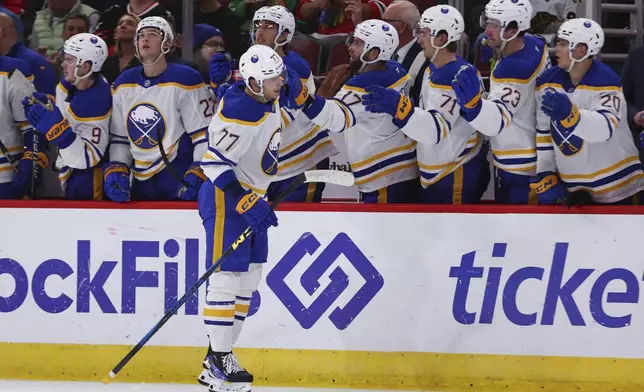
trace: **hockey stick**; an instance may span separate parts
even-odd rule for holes
[[[252,233],[251,227],[248,227],[230,247],[224,251],[220,258],[215,262],[208,269],[199,279],[177,302],[153,327],[124,357],[108,374],[102,381],[106,384],[118,374],[123,368],[163,326],[181,307],[188,299],[197,292],[200,286],[202,286],[228,256],[234,252],[243,242],[249,238]],[[329,183],[341,186],[353,186],[355,179],[351,173],[333,170],[311,170],[300,174],[294,180],[276,199],[271,206],[271,211],[274,211],[281,202],[298,187],[304,183],[319,183],[317,182]]]
[[[161,136],[159,127],[157,124],[156,128],[157,140],[158,140],[157,144],[163,161],[167,168],[170,172],[182,185],[180,191],[176,194],[179,195],[188,188],[188,185],[181,175],[173,168],[170,162],[162,142],[162,136]],[[177,141],[177,150],[180,149],[178,145],[181,141]]]
[[[36,90],[32,82],[28,79],[19,70],[15,69],[11,73],[9,77],[9,82],[13,85],[26,97],[27,97],[31,105],[38,104],[44,107],[49,111],[53,111],[53,104],[50,102],[44,103],[34,97],[33,94]],[[38,177],[38,158],[39,150],[38,145],[40,141],[40,136],[37,130],[33,128],[33,160],[30,195],[33,200],[36,196],[36,188]]]
[[[10,153],[2,141],[0,141],[0,153],[1,151],[9,163],[12,167],[13,171],[16,173],[20,173],[19,166],[18,168],[18,163],[13,156],[10,155]]]

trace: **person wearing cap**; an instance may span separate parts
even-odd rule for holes
[[[220,53],[225,54],[225,45],[223,36],[220,30],[208,24],[195,24],[193,31],[193,61],[202,75],[206,82],[210,81],[212,86],[213,81],[211,80],[210,73],[210,63],[214,55]],[[228,61],[230,61],[230,55],[226,53]]]

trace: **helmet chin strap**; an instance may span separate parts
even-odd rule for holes
[[[82,64],[77,64],[77,65],[74,70],[75,81],[71,84],[77,88],[81,81],[87,78],[91,75],[93,74],[93,72],[90,68],[90,71],[84,75],[80,75],[79,72],[80,68]]]
[[[435,61],[440,51],[441,50],[447,47],[450,43],[449,41],[444,44],[443,46],[439,47],[437,47],[434,43],[435,36],[432,36],[430,42],[431,46],[435,49],[434,53],[431,58],[430,61],[432,64]]]
[[[517,38],[520,33],[520,32],[517,28],[517,32],[511,37],[507,39],[504,38],[505,28],[502,28],[500,32],[500,36],[502,41],[502,43],[499,50],[500,50],[501,54],[504,51],[508,43],[513,40]]]

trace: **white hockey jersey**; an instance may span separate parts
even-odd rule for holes
[[[163,147],[170,163],[176,158],[180,139],[185,134],[189,135],[194,146],[193,161],[200,161],[207,148],[207,136],[206,129],[215,111],[215,103],[200,74],[192,68],[179,64],[169,63],[166,70],[157,77],[151,78],[145,77],[141,66],[127,70],[118,77],[113,86],[113,109],[110,134],[110,160],[122,162],[131,167],[135,179],[145,181],[166,167],[158,143]]]
[[[237,85],[227,91],[220,101],[217,111],[208,129],[209,141],[208,149],[203,157],[201,165],[206,176],[214,182],[224,171],[233,170],[236,177],[243,187],[263,196],[276,175],[278,171],[278,158],[282,134],[282,121],[279,103],[260,103],[246,93],[243,85]]]
[[[535,91],[537,80],[549,66],[548,52],[544,42],[537,37],[526,35],[524,47],[519,51],[501,59],[497,64],[491,76],[490,91],[479,114],[470,124],[478,130],[501,130],[499,134],[490,138],[491,142],[495,167],[510,173],[529,176],[534,176],[536,172],[536,110]],[[482,131],[487,135],[491,132]]]
[[[436,183],[469,161],[480,152],[482,145],[482,136],[461,116],[455,93],[452,88],[452,81],[462,66],[472,66],[460,58],[437,69],[432,65],[425,70],[425,81],[421,89],[418,107],[402,131],[419,141],[417,148],[418,165],[420,169],[421,185],[426,188]],[[427,121],[428,111],[432,115],[433,121]],[[437,116],[432,111],[438,111],[441,116]],[[447,124],[441,122],[446,120]]]
[[[593,60],[593,64],[577,86],[573,86],[566,71],[558,67],[548,70],[539,80],[537,88],[538,123],[537,134],[537,173],[558,172],[562,181],[571,192],[583,190],[589,192],[596,203],[610,203],[625,199],[644,189],[644,175],[638,152],[627,123],[627,105],[622,91],[620,78],[606,65]],[[548,89],[567,94],[577,110],[570,120],[555,123],[540,110],[543,96]]]
[[[282,107],[284,116],[283,118],[285,127],[282,133],[282,141],[280,151],[278,173],[275,180],[283,180],[297,175],[313,167],[319,162],[330,156],[337,154],[338,152],[328,134],[328,130],[320,127],[310,120],[305,114]],[[310,94],[315,94],[315,86],[313,76],[309,66],[303,58],[295,52],[289,51],[283,58],[284,63],[289,67],[289,72],[294,71],[299,75],[303,84],[307,87]]]
[[[25,98],[24,94],[11,83],[9,81],[9,77],[12,71],[17,69],[31,81],[33,81],[33,76],[28,65],[21,61],[16,59],[4,56],[0,56],[0,123],[2,126],[0,129],[0,140],[6,149],[10,159],[0,149],[0,183],[7,183],[12,181],[14,170],[9,159],[16,161],[20,160],[23,153],[23,133],[27,132],[33,129],[26,119],[23,107],[21,101]]]
[[[66,182],[74,169],[84,169],[94,167],[102,161],[109,142],[109,127],[112,111],[112,97],[110,85],[102,76],[97,76],[95,83],[88,89],[81,91],[77,89],[63,79],[58,85],[56,91],[56,104],[63,115],[69,122],[73,131],[77,136],[71,145],[63,149],[58,148],[58,157],[55,165],[60,170],[59,177],[63,190],[66,186]]]
[[[406,92],[409,87],[410,79],[403,67],[395,61],[386,62],[386,69],[360,73],[349,80],[335,96],[352,110],[356,118],[356,125],[345,132],[346,148],[350,166],[356,180],[355,184],[359,191],[365,193],[372,192],[400,182],[419,178],[418,168],[416,160],[416,142],[408,137],[392,123],[392,118],[389,114],[366,112],[361,96],[366,93],[365,88],[371,85],[378,85]]]

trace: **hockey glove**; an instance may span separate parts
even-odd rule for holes
[[[579,122],[580,114],[577,106],[572,103],[567,95],[550,89],[543,95],[541,110],[553,120],[558,122],[565,128],[572,128]]]
[[[556,174],[552,172],[539,173],[537,176],[531,178],[530,185],[531,190],[535,191],[537,195],[538,203],[542,205],[546,205],[561,204],[570,207],[570,203],[565,185],[560,182]]]
[[[268,203],[260,196],[252,191],[248,190],[237,199],[236,210],[238,213],[244,217],[254,233],[258,235],[263,235],[272,226],[278,226],[278,221],[274,211],[272,211]]]
[[[32,151],[27,150],[24,153],[18,164],[18,171],[14,173],[12,180],[12,186],[16,195],[19,197],[23,197],[29,193],[32,182],[32,177],[34,173],[34,162],[37,166],[37,177],[41,177],[42,170],[48,166],[48,157],[43,151],[36,154]]]
[[[130,182],[129,178],[130,172],[129,168],[125,164],[118,162],[110,162],[104,170],[104,192],[110,200],[121,203],[126,202],[130,200]]]
[[[308,89],[305,84],[303,84],[298,74],[290,69],[289,68],[286,83],[282,91],[285,93],[285,99],[284,106],[293,110],[298,110],[303,108],[310,95]]]
[[[177,195],[179,199],[189,201],[196,201],[201,186],[206,177],[201,168],[198,164],[193,164],[186,172],[184,175],[184,183],[179,190]]]
[[[643,148],[644,148],[644,131],[643,131],[639,133],[640,146]]]
[[[392,116],[392,121],[397,127],[402,128],[406,125],[414,112],[414,104],[410,98],[393,89],[383,87],[376,85],[366,87],[367,94],[362,95],[362,103],[365,107],[366,111],[374,113],[385,113]]]
[[[463,66],[453,79],[452,86],[462,113],[464,118],[468,121],[472,121],[477,117],[481,110],[483,104],[481,100],[483,89],[480,81],[478,77],[478,73],[477,69],[471,66]]]
[[[53,111],[49,111],[44,107],[40,105],[32,105],[29,109],[27,117],[29,122],[33,124],[38,133],[44,136],[46,140],[52,143],[61,149],[67,148],[76,139],[76,135],[73,131],[68,120],[62,114],[58,107],[53,107]]]
[[[209,61],[209,75],[211,82],[211,86],[215,91],[221,84],[229,82],[232,77],[232,56],[228,53],[220,52],[214,54]]]

